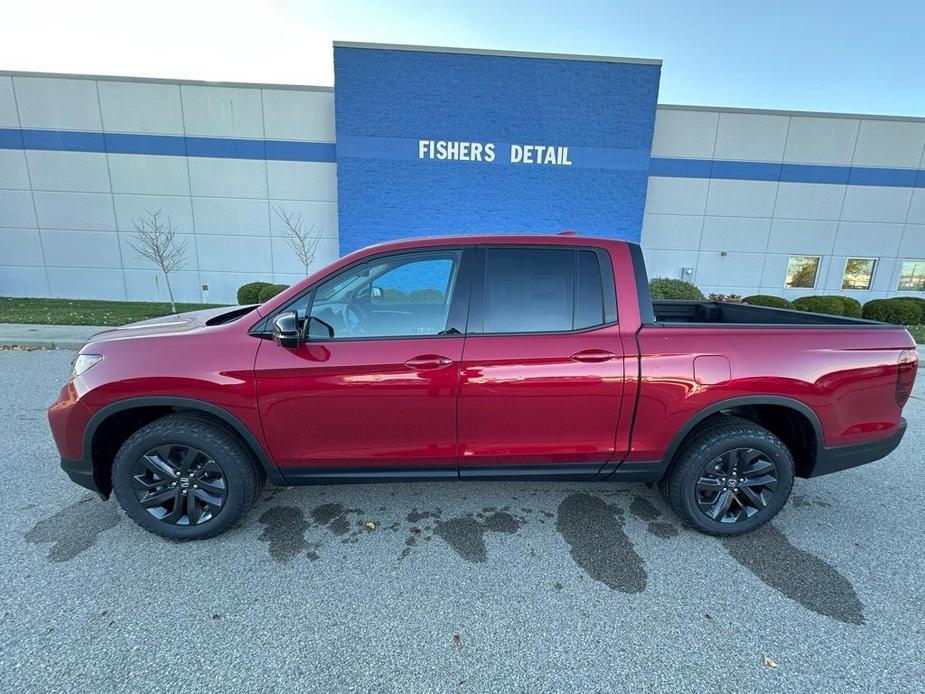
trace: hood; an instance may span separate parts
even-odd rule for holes
[[[177,333],[186,333],[206,327],[212,324],[222,324],[224,320],[215,320],[227,315],[229,319],[240,317],[253,311],[255,307],[225,306],[164,316],[111,328],[99,332],[90,337],[87,344],[102,342],[111,340],[166,335]]]

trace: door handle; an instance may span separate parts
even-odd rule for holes
[[[453,360],[444,356],[432,354],[427,354],[414,357],[404,362],[404,365],[415,370],[424,370],[440,368],[452,364]]]
[[[578,362],[593,363],[605,362],[613,359],[618,356],[614,353],[606,350],[594,349],[586,349],[571,355],[571,359]]]

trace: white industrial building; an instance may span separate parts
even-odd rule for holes
[[[302,268],[286,245],[276,208],[294,213],[321,231],[316,268],[339,256],[334,88],[323,87],[201,83],[188,81],[0,72],[0,296],[66,297],[129,300],[166,300],[166,290],[153,265],[139,258],[130,243],[135,221],[150,210],[169,217],[187,246],[187,264],[172,277],[178,301],[233,302],[238,285],[257,279],[291,284],[302,277]],[[845,293],[862,300],[925,291],[925,119],[879,116],[660,105],[656,108],[641,239],[651,274],[689,279],[706,292],[797,296],[816,293]]]

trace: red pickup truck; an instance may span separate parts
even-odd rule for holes
[[[899,444],[906,426],[901,414],[916,376],[917,352],[911,336],[901,327],[863,320],[728,303],[651,301],[641,249],[632,243],[571,236],[477,236],[390,242],[350,254],[260,306],[202,311],[129,325],[97,334],[79,351],[71,378],[48,413],[66,474],[105,499],[113,491],[128,515],[149,531],[180,540],[215,536],[242,518],[268,479],[278,485],[433,479],[561,479],[657,482],[668,503],[686,524],[703,532],[726,536],[748,532],[770,520],[788,499],[794,478],[818,476],[883,458]]]

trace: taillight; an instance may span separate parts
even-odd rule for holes
[[[918,353],[916,349],[904,349],[900,354],[897,365],[897,378],[895,396],[896,403],[901,408],[905,405],[912,392],[918,366]]]

